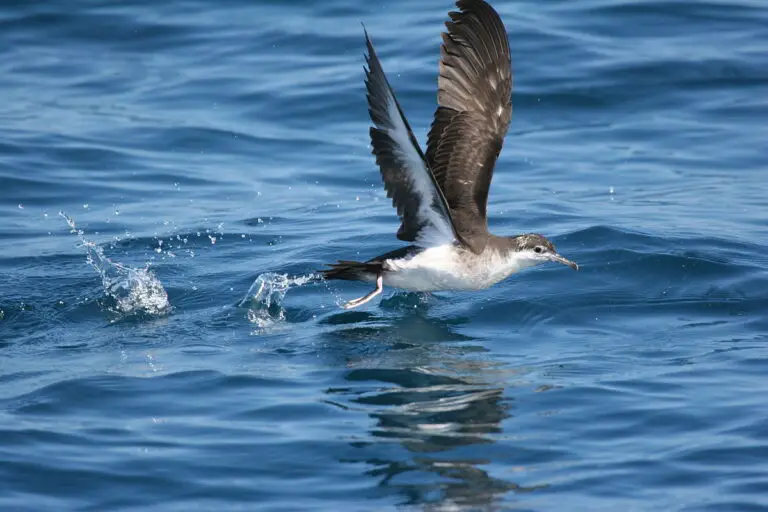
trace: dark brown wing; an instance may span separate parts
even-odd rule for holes
[[[451,21],[446,22],[447,32],[443,34],[438,90],[438,107],[429,133],[426,157],[430,167],[448,203],[458,237],[474,252],[479,254],[484,250],[488,237],[486,212],[488,193],[496,160],[501,150],[511,117],[511,102],[512,80],[510,51],[506,30],[496,11],[483,0],[459,0],[456,4],[460,11],[448,13]]]
[[[457,237],[446,201],[391,88],[366,31],[367,57],[366,82],[369,113],[374,126],[370,130],[371,142],[387,193],[396,208],[402,223],[397,235],[401,240],[412,241],[423,247],[452,243]]]

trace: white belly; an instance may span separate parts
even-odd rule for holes
[[[484,254],[467,258],[467,253],[461,254],[453,245],[445,245],[427,249],[408,259],[387,260],[383,280],[384,286],[393,287],[411,291],[468,290],[477,290],[486,288],[502,280],[525,266],[521,261],[503,259],[496,254]]]

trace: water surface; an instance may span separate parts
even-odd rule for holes
[[[203,2],[190,0],[120,4],[83,0],[65,5],[50,1],[0,3],[0,389],[0,506],[5,510],[649,510],[723,511],[768,510],[768,279],[766,185],[768,7],[762,2],[581,0],[576,2],[495,1],[510,33],[515,78],[513,122],[495,174],[488,208],[496,233],[542,232],[583,268],[577,273],[559,265],[536,268],[479,293],[404,294],[392,291],[358,311],[342,311],[339,303],[367,292],[367,284],[314,282],[314,271],[337,258],[365,259],[399,247],[395,214],[382,190],[368,141],[362,67],[364,21],[415,132],[423,143],[434,108],[440,31],[451,3],[443,0]]]

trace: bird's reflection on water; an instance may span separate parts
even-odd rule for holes
[[[378,479],[379,485],[400,494],[400,504],[435,509],[456,507],[473,510],[492,510],[501,498],[511,492],[528,492],[536,489],[522,487],[510,480],[515,463],[505,450],[503,456],[495,448],[496,438],[503,434],[503,421],[512,417],[512,400],[505,392],[505,387],[516,380],[516,371],[495,360],[476,342],[455,330],[462,320],[451,322],[427,316],[420,308],[413,308],[399,316],[382,318],[370,313],[359,312],[334,314],[323,322],[337,327],[326,334],[333,352],[349,367],[345,377],[348,386],[327,390],[328,402],[368,414],[373,421],[367,437],[352,440],[351,444],[359,450],[360,456],[344,462],[365,464],[367,474]]]

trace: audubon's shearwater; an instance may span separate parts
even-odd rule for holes
[[[559,254],[550,240],[539,234],[496,236],[488,231],[487,202],[493,171],[510,123],[512,80],[510,47],[505,27],[496,11],[484,0],[460,0],[456,2],[459,12],[450,12],[442,38],[438,85],[438,105],[428,136],[426,154],[422,151],[386,77],[367,32],[366,83],[369,112],[373,125],[370,129],[371,143],[387,194],[392,200],[401,222],[396,238],[413,243],[364,262],[342,260],[322,272],[325,278],[374,282],[377,287],[366,295],[342,305],[347,309],[362,305],[381,293],[384,285],[411,291],[466,290],[486,289],[525,268],[552,261],[578,269],[578,265]]]

